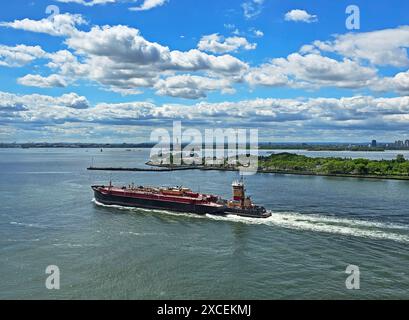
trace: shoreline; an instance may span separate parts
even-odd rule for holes
[[[366,152],[370,153],[377,152],[400,151],[409,151],[409,147],[365,147],[357,145],[355,148],[343,147],[327,147],[319,145],[304,146],[298,145],[276,145],[278,146],[270,145],[262,145],[257,148],[260,151],[266,151],[277,150],[281,151],[296,150],[312,152],[349,152],[353,153]],[[65,144],[30,144],[26,143],[20,144],[0,143],[0,149],[78,149],[152,149],[156,145],[142,144]],[[214,150],[228,150],[228,146],[222,147],[215,146]],[[202,148],[201,150],[206,150],[206,148]]]
[[[141,172],[160,172],[183,171],[191,170],[212,171],[224,171],[235,172],[240,170],[233,168],[219,168],[215,167],[195,166],[176,166],[172,167],[164,165],[155,165],[148,162],[145,164],[156,168],[129,168],[117,167],[119,168],[111,167],[90,167],[86,170],[97,171],[118,171]],[[259,168],[256,174],[272,174],[295,175],[306,176],[327,177],[350,178],[360,179],[383,180],[392,180],[409,181],[409,176],[398,176],[364,175],[340,174],[331,174],[319,173],[291,171],[277,170],[265,170]]]

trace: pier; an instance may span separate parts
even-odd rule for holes
[[[166,172],[178,170],[190,170],[193,168],[162,168],[164,169],[156,168],[135,168],[115,167],[88,167],[87,170],[94,171],[124,171],[143,172]]]
[[[132,172],[161,172],[180,171],[195,170],[210,171],[214,170],[219,171],[237,171],[237,169],[231,168],[210,167],[202,166],[176,166],[172,167],[168,166],[161,166],[154,168],[150,167],[144,168],[137,168],[115,167],[96,167],[92,166],[87,168],[87,170],[94,171],[122,171],[127,172],[125,171]]]

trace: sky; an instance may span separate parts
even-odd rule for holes
[[[174,121],[181,121],[184,129],[229,128],[259,129],[259,141],[284,142],[365,142],[374,139],[385,142],[408,138],[409,110],[409,3],[399,0],[379,1],[361,0],[347,1],[309,0],[225,0],[18,0],[2,3],[0,13],[0,142],[148,142],[152,131],[159,128],[170,128]]]

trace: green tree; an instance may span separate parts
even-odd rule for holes
[[[398,154],[396,158],[396,160],[398,163],[402,163],[406,161],[404,157],[404,155],[400,154]]]

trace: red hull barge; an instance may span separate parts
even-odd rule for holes
[[[180,187],[166,188],[157,188],[131,185],[122,187],[106,186],[91,186],[94,192],[95,200],[99,203],[107,205],[117,205],[129,207],[152,209],[191,213],[202,215],[209,214],[214,214],[223,215],[230,214],[247,217],[260,218],[266,218],[272,215],[263,207],[254,205],[249,197],[245,196],[244,184],[241,182],[234,182],[232,186],[233,188],[233,200],[224,200],[217,196],[197,193],[187,188]]]
[[[119,188],[111,186],[92,186],[96,201],[106,205],[117,205],[129,207],[133,207],[150,209],[167,210],[181,212],[193,213],[202,215],[207,214],[224,214],[224,205],[217,203],[218,198],[214,196],[196,193],[186,188],[160,188],[134,187],[132,186]]]

